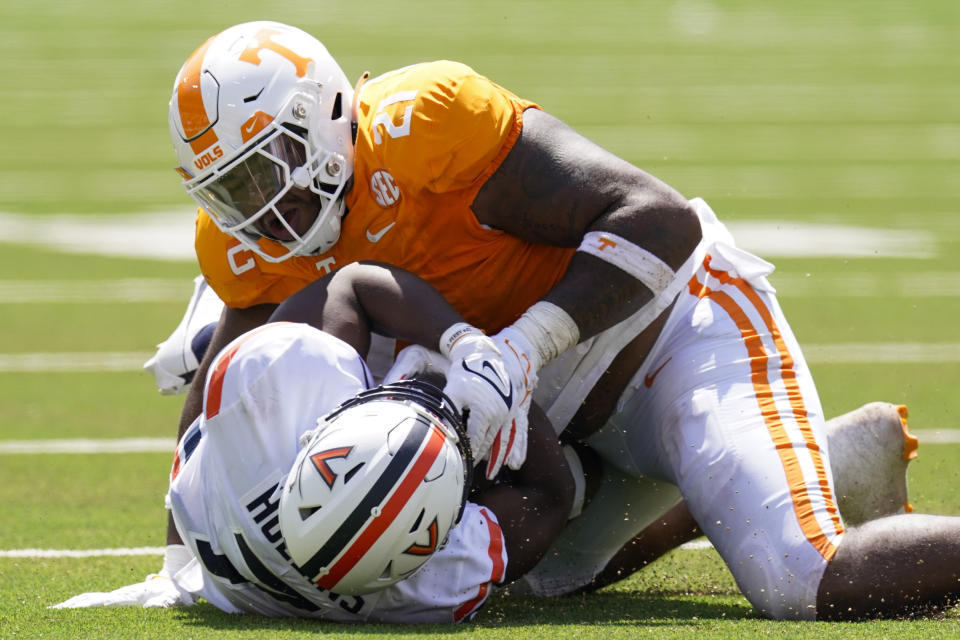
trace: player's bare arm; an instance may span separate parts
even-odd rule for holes
[[[283,302],[271,316],[270,321],[305,322],[337,337],[354,347],[362,357],[366,357],[372,331],[409,342],[435,349],[443,332],[451,326],[464,320],[447,302],[432,285],[405,270],[385,264],[367,262],[348,265],[323,278],[312,283]],[[417,310],[414,314],[405,309]]]
[[[475,491],[470,500],[488,507],[496,514],[503,532],[509,560],[506,576],[506,582],[515,580],[533,568],[547,550],[566,522],[573,501],[574,487],[569,467],[552,428],[542,410],[533,403],[529,416],[529,448],[525,463],[519,470],[509,472],[509,481]]]
[[[527,109],[520,137],[498,170],[481,189],[471,208],[480,222],[536,243],[577,247],[589,231],[608,231],[652,253],[675,271],[691,253],[701,238],[698,218],[683,196],[670,186],[596,145],[552,116],[535,109]],[[579,327],[582,339],[620,322],[651,299],[652,293],[644,284],[621,269],[578,250],[563,280],[545,298],[567,311]]]

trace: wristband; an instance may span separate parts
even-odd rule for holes
[[[542,366],[579,342],[579,328],[571,316],[559,306],[546,301],[539,301],[529,308],[510,328],[520,333],[528,342],[531,347],[530,355],[534,360],[531,364],[534,372],[538,371]]]
[[[482,331],[466,322],[463,322],[452,325],[446,329],[441,336],[439,343],[439,347],[441,354],[449,358],[450,352],[459,341],[466,336],[471,335],[485,335]]]

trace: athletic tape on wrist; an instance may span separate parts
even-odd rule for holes
[[[590,254],[615,266],[631,275],[650,289],[656,296],[666,289],[676,274],[669,266],[649,251],[617,235],[607,232],[587,232],[577,250]]]
[[[449,358],[451,350],[459,340],[468,335],[474,334],[479,335],[484,335],[481,330],[465,322],[461,322],[448,327],[441,336],[439,343],[440,353]]]
[[[571,316],[559,306],[546,301],[539,301],[529,308],[510,328],[520,333],[530,344],[534,352],[530,355],[539,361],[531,363],[534,371],[579,342],[579,328]]]

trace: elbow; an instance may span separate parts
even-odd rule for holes
[[[678,193],[668,193],[642,204],[640,209],[643,213],[637,219],[639,223],[635,226],[636,240],[640,245],[658,257],[675,270],[679,268],[695,250],[702,238],[702,231],[699,217],[693,206]]]
[[[673,198],[663,209],[659,217],[663,226],[662,239],[659,247],[652,250],[660,253],[660,257],[674,269],[679,268],[694,251],[702,239],[702,230],[699,217],[693,206],[683,198]]]

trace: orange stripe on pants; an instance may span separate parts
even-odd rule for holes
[[[729,294],[700,283],[695,274],[688,284],[690,293],[700,298],[707,298],[719,305],[737,325],[749,355],[752,381],[759,409],[781,460],[786,476],[795,512],[804,535],[823,557],[829,561],[838,549],[818,522],[796,450],[796,444],[790,439],[776,404],[768,373],[769,357],[764,347],[762,338],[746,313]],[[773,339],[780,362],[780,375],[785,385],[795,419],[804,437],[803,447],[809,451],[815,468],[820,489],[834,525],[834,532],[839,535],[843,530],[835,502],[830,491],[823,459],[812,432],[794,368],[794,362],[770,311],[753,288],[741,279],[710,267],[711,256],[707,255],[704,261],[705,270],[723,284],[732,284],[750,301],[764,322]]]

